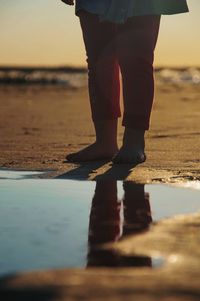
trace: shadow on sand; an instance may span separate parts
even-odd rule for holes
[[[95,180],[124,180],[129,176],[132,171],[137,165],[135,164],[114,164],[109,161],[100,161],[88,162],[80,163],[79,166],[74,169],[60,175],[55,178],[61,179],[76,180],[86,180],[90,179]],[[98,169],[100,169],[101,167],[101,174],[98,174]],[[64,163],[68,163],[67,161]]]

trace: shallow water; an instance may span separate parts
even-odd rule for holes
[[[17,171],[9,170],[4,169],[0,170],[0,180],[7,180],[11,179],[15,180],[28,179],[37,178],[41,175],[45,173],[44,172],[38,171],[25,171],[15,170]]]
[[[23,271],[48,268],[83,267],[100,266],[140,266],[157,267],[164,263],[162,258],[137,257],[124,257],[114,253],[99,249],[98,244],[119,240],[130,234],[136,234],[148,230],[152,223],[175,215],[197,212],[200,208],[200,190],[196,189],[182,188],[165,185],[137,185],[132,182],[100,181],[77,181],[58,179],[44,179],[32,178],[40,175],[40,172],[15,172],[3,170],[0,173],[0,275],[4,275],[9,273]]]

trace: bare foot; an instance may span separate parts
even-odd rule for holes
[[[142,150],[139,146],[135,146],[135,147],[131,149],[126,147],[122,147],[113,159],[112,158],[113,163],[118,164],[137,164],[142,163],[146,161],[146,156],[143,149]]]
[[[97,160],[110,159],[118,152],[118,148],[117,144],[110,145],[103,143],[99,143],[95,142],[87,147],[75,153],[70,154],[66,156],[66,159],[70,162],[76,162],[93,161]]]
[[[123,144],[121,148],[117,154],[116,154],[112,160],[114,164],[137,164],[145,162],[146,158],[146,156],[144,150],[145,146],[144,135],[144,131],[129,129],[126,128],[125,131],[123,140]]]

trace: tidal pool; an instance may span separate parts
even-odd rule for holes
[[[80,268],[96,266],[110,266],[115,267],[128,266],[132,267],[137,266],[159,267],[163,262],[162,258],[138,257],[124,257],[112,252],[101,250],[98,246],[107,242],[114,242],[130,234],[136,234],[148,230],[152,223],[175,215],[193,213],[200,210],[200,190],[196,189],[184,188],[161,184],[157,185],[137,185],[132,182],[124,182],[111,180],[99,181],[78,181],[59,179],[43,179],[35,178],[40,172],[16,172],[1,170],[0,175],[0,276],[23,271],[41,269],[64,268]]]

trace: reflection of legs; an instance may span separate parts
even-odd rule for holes
[[[99,248],[99,245],[103,243],[115,241],[119,239],[122,233],[121,228],[121,204],[117,198],[117,181],[97,181],[96,186],[95,193],[92,201],[92,205],[90,217],[88,244],[88,259],[87,266],[114,266],[118,267],[123,266],[151,266],[151,258],[144,256],[131,256],[129,257],[123,256],[112,250],[106,250]],[[124,234],[137,233],[146,229],[147,229],[152,220],[151,221],[150,208],[148,194],[145,194],[144,189],[144,185],[136,185],[130,182],[125,182],[124,185],[125,194],[124,199],[125,209],[124,215],[125,217]]]
[[[67,156],[67,159],[71,161],[85,161],[106,158],[110,158],[115,154],[118,149],[117,144],[117,120],[120,115],[119,96],[119,67],[116,59],[115,46],[115,30],[116,26],[114,24],[99,22],[98,16],[82,11],[80,14],[80,21],[83,33],[87,56],[89,81],[89,90],[91,110],[96,133],[96,142],[78,153]]]
[[[117,240],[120,235],[120,204],[117,199],[117,181],[97,181],[96,186],[95,193],[92,201],[92,205],[90,217],[89,231],[88,242],[88,261],[87,266],[116,266],[118,261],[118,257],[115,253],[108,251],[99,249],[98,245],[108,242]]]
[[[145,160],[144,149],[144,131],[149,129],[149,123],[154,93],[153,63],[154,51],[158,35],[160,20],[160,16],[143,16],[130,18],[125,24],[119,26],[117,38],[117,43],[118,57],[122,75],[123,83],[124,107],[123,125],[125,126],[125,130],[122,148],[113,162],[120,163],[140,163]]]
[[[95,193],[92,201],[92,205],[90,217],[89,232],[89,242],[90,246],[117,240],[120,234],[120,208],[121,204],[117,201],[117,181],[97,181],[96,186]]]
[[[149,200],[149,194],[145,193],[144,189],[144,185],[138,185],[128,181],[123,183],[125,193],[124,196],[124,224],[123,235],[138,233],[147,229],[152,221],[150,205]]]
[[[139,185],[128,181],[123,184],[125,194],[124,195],[124,220],[123,235],[135,234],[148,229],[148,228],[152,221],[150,205],[149,200],[149,194],[145,193],[144,189],[144,185]],[[132,266],[143,266],[152,267],[152,261],[150,257],[144,256],[139,256],[132,259]],[[131,263],[131,258],[130,261]]]

